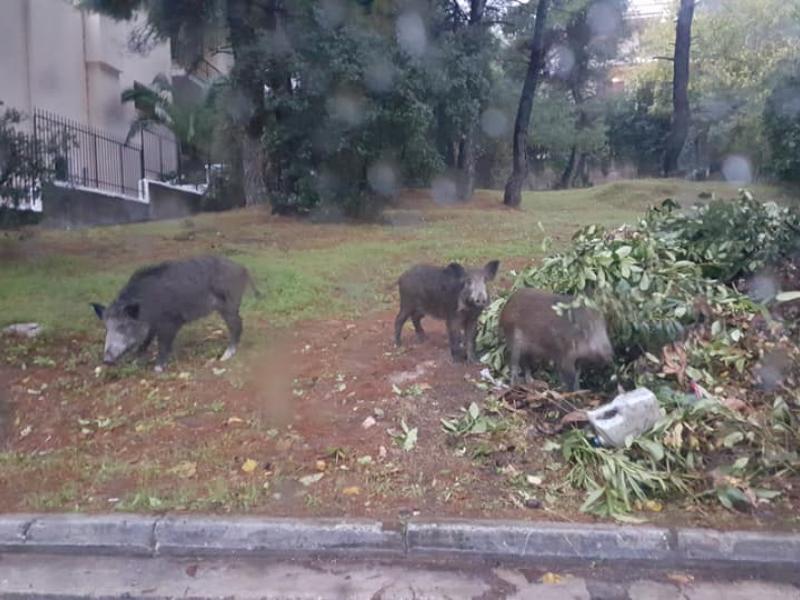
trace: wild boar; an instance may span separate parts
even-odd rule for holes
[[[162,371],[169,357],[176,334],[183,325],[217,311],[225,322],[229,331],[229,344],[220,360],[227,360],[235,354],[242,332],[242,322],[239,312],[242,297],[249,283],[256,295],[260,295],[245,267],[224,258],[215,256],[202,256],[183,260],[169,261],[142,268],[134,273],[109,307],[92,302],[95,313],[106,325],[106,334],[103,360],[107,364],[113,364],[133,349],[143,356],[154,338],[158,339],[158,354],[155,368],[158,373]]]
[[[486,283],[494,279],[499,267],[499,261],[493,259],[482,268],[466,269],[458,263],[451,263],[443,268],[427,265],[417,265],[405,272],[399,279],[400,308],[395,321],[395,344],[400,347],[402,329],[408,318],[412,320],[418,339],[424,340],[426,336],[421,324],[422,317],[429,316],[446,322],[451,355],[455,361],[477,361],[475,350],[475,338],[478,318],[484,308],[489,304],[490,299]],[[464,350],[461,337],[463,332],[466,338],[466,354]]]
[[[510,366],[512,385],[518,384],[521,378],[531,376],[536,367],[552,363],[557,369],[563,384],[573,391],[578,389],[581,366],[610,364],[613,357],[613,350],[607,333],[606,322],[602,315],[594,309],[583,307],[565,310],[560,316],[553,308],[556,304],[573,302],[573,297],[530,288],[522,288],[512,295],[502,310],[500,318],[500,328],[506,343]]]

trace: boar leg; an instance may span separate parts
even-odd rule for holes
[[[162,372],[172,351],[172,347],[177,331],[177,327],[168,327],[158,331],[156,335],[158,342],[158,353],[155,368],[156,372]]]
[[[425,314],[420,311],[415,311],[411,316],[412,321],[417,337],[418,341],[423,342],[426,338],[426,334],[421,325],[421,321]]]
[[[461,339],[459,324],[457,319],[451,318],[446,321],[451,356],[455,362],[463,362],[465,358],[463,349],[461,347]]]
[[[559,373],[563,384],[567,387],[569,391],[577,391],[579,388],[579,383],[580,375],[579,371],[576,367],[574,361],[564,360],[560,366]]]
[[[228,328],[229,332],[229,344],[224,353],[220,358],[220,361],[226,361],[235,355],[242,333],[242,320],[237,310],[230,310],[220,313]]]
[[[152,342],[155,336],[154,332],[151,330],[145,339],[136,350],[136,355],[139,357],[143,357],[146,353]]]
[[[405,307],[401,304],[400,310],[395,320],[395,345],[399,348],[402,344],[401,339],[402,329],[405,323],[412,315],[414,311]]]
[[[468,361],[474,363],[479,362],[476,352],[477,320],[468,320],[465,326],[466,348]]]

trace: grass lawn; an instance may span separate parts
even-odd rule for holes
[[[723,184],[657,180],[614,183],[585,190],[526,193],[521,211],[502,208],[500,193],[482,192],[466,206],[436,206],[424,191],[406,193],[380,224],[320,224],[276,217],[261,208],[197,216],[187,220],[62,232],[36,228],[0,233],[0,325],[31,320],[45,325],[46,334],[32,341],[0,337],[0,510],[167,511],[253,512],[266,514],[388,517],[412,510],[428,515],[588,519],[576,511],[582,497],[561,485],[559,463],[540,450],[543,441],[522,437],[525,460],[512,468],[551,485],[542,494],[543,510],[534,514],[520,503],[519,478],[511,477],[502,456],[465,457],[449,444],[439,421],[485,395],[474,385],[480,369],[450,363],[443,325],[426,321],[431,340],[419,345],[406,330],[407,345],[398,350],[390,343],[398,274],[419,261],[482,263],[495,257],[501,259],[500,287],[512,282],[510,272],[542,256],[544,238],[563,245],[577,228],[591,223],[612,226],[635,220],[649,206],[669,197],[689,205],[703,191],[726,197],[736,193]],[[242,311],[245,323],[242,353],[224,366],[215,360],[225,347],[222,322],[216,317],[187,326],[179,335],[169,371],[157,376],[149,364],[98,368],[104,331],[87,303],[110,301],[135,268],[154,261],[208,252],[224,254],[248,267],[265,297],[246,296]],[[679,519],[725,526],[726,515],[680,514]],[[761,199],[794,200],[776,188],[754,189]],[[418,433],[413,449],[404,451],[402,422]]]

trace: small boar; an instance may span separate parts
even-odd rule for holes
[[[461,340],[462,330],[466,337],[466,359],[477,362],[475,351],[475,338],[478,318],[481,312],[490,302],[486,284],[496,277],[500,261],[494,260],[487,263],[483,268],[467,269],[457,263],[452,263],[443,268],[426,265],[416,265],[399,277],[400,309],[395,321],[395,344],[400,347],[403,324],[411,317],[418,339],[423,340],[426,336],[420,322],[424,316],[446,321],[451,355],[455,361],[463,361],[465,356]]]
[[[140,269],[133,274],[110,306],[92,303],[96,314],[106,325],[106,335],[103,361],[107,364],[113,364],[134,348],[140,355],[144,354],[154,338],[158,340],[158,355],[155,368],[158,373],[162,371],[169,357],[174,339],[178,331],[184,324],[199,319],[216,310],[224,320],[229,330],[229,344],[220,360],[227,360],[235,354],[243,330],[239,310],[243,294],[249,283],[256,295],[260,296],[248,272],[244,267],[225,258],[213,256],[202,256],[189,259],[165,262]]]
[[[500,318],[500,328],[506,342],[511,370],[512,385],[517,384],[523,376],[530,377],[537,366],[552,363],[558,371],[563,384],[573,391],[578,390],[580,367],[584,365],[609,365],[613,357],[613,351],[607,332],[605,319],[597,311],[587,307],[581,307],[565,310],[560,316],[553,308],[555,304],[572,302],[575,298],[565,295],[558,295],[536,289],[522,288],[514,293],[503,308]]]

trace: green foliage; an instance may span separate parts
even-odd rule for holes
[[[598,226],[586,227],[575,234],[568,249],[544,259],[540,266],[527,269],[517,277],[513,288],[534,287],[576,296],[576,304],[589,304],[598,308],[606,315],[610,335],[619,359],[626,362],[677,338],[687,325],[696,321],[695,300],[702,296],[715,310],[733,313],[753,310],[751,302],[721,282],[752,273],[789,255],[798,247],[799,211],[756,202],[748,192],[742,192],[738,200],[700,206],[687,213],[676,212],[677,205],[670,200],[649,211],[636,228],[625,227],[609,232]],[[505,373],[505,355],[497,324],[506,299],[500,297],[482,315],[477,344],[487,352],[483,360],[499,373]]]
[[[3,109],[4,103],[0,100],[0,200],[11,203],[14,207],[39,195],[42,183],[56,176],[60,162],[59,157],[64,154],[72,142],[69,137],[59,132],[49,132],[45,138],[44,133],[36,143],[31,136],[25,133],[22,127],[27,117],[18,110],[11,108]],[[2,222],[13,224],[16,219],[4,214]]]
[[[357,19],[334,26],[320,26],[313,11],[296,14],[291,33],[296,49],[290,65],[294,83],[291,94],[275,92],[266,98],[270,114],[281,115],[269,124],[264,138],[268,154],[277,162],[286,179],[293,182],[285,196],[272,200],[280,204],[311,206],[318,204],[340,207],[348,216],[369,217],[382,203],[395,194],[401,182],[411,184],[427,181],[442,165],[432,141],[433,112],[425,96],[428,84],[426,71],[402,54],[395,41],[367,28]],[[376,72],[388,81],[374,81]]]
[[[781,179],[795,182],[800,181],[800,60],[790,68],[781,69],[775,79],[765,107],[763,116],[766,136],[770,150],[770,170]]]
[[[754,199],[749,192],[743,191],[736,202],[714,201],[682,214],[671,211],[665,213],[653,223],[659,235],[674,239],[679,247],[677,257],[699,265],[704,277],[728,283],[738,277],[753,273],[768,265],[777,264],[800,249],[800,214],[797,210],[779,206],[773,202],[762,203]]]
[[[623,517],[634,508],[634,503],[678,495],[700,496],[710,493],[729,509],[751,506],[760,500],[775,498],[779,492],[756,487],[757,481],[788,468],[797,468],[797,435],[776,435],[794,421],[784,400],[777,400],[769,413],[767,427],[728,408],[715,398],[700,400],[691,395],[676,393],[666,386],[658,391],[659,400],[665,408],[665,415],[649,432],[630,441],[624,449],[610,449],[593,446],[582,431],[575,430],[565,436],[562,446],[564,458],[571,466],[568,478],[571,484],[588,492],[582,510],[604,516]],[[705,475],[712,464],[717,466],[716,475],[710,479]]]
[[[774,165],[767,147],[769,123],[764,118],[765,107],[772,90],[780,88],[787,75],[782,66],[800,60],[800,31],[797,27],[798,9],[796,3],[779,0],[731,0],[706,7],[700,4],[695,14],[692,36],[690,92],[693,126],[682,162],[687,169],[711,165],[719,167],[729,155],[738,154],[746,156],[753,166],[753,174],[757,175],[764,168],[782,177],[786,175],[779,162]],[[668,61],[658,61],[640,70],[638,84],[652,86],[655,91],[655,114],[668,111],[671,88],[672,66]],[[674,42],[674,22],[666,21],[650,28],[643,37],[643,56],[671,56]],[[700,156],[692,157],[693,139],[698,141]]]
[[[658,108],[656,104],[655,84],[651,80],[638,83],[632,92],[627,92],[610,100],[606,114],[610,152],[612,157],[623,162],[629,162],[636,167],[638,175],[657,175],[660,171],[664,145],[670,126],[670,113]]]

